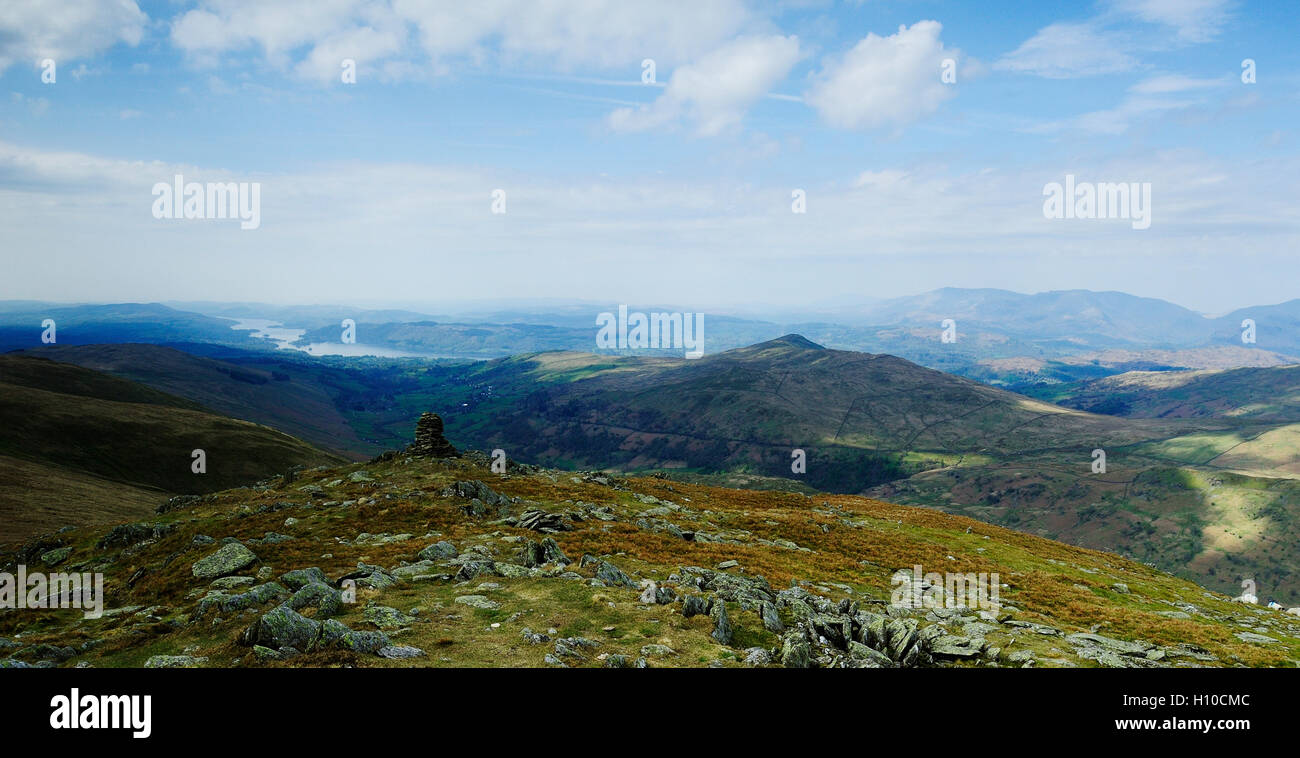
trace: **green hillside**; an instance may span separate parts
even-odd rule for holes
[[[685,667],[1105,667],[1294,666],[1300,654],[1300,618],[1236,602],[1140,563],[929,510],[856,497],[736,490],[659,479],[571,473],[515,466],[506,475],[490,473],[483,453],[443,462],[397,454],[363,464],[306,471],[293,481],[218,493],[131,527],[80,529],[34,540],[7,560],[34,563],[47,554],[64,570],[103,572],[107,598],[104,617],[89,620],[78,610],[11,613],[0,616],[7,665],[263,667],[418,666]],[[897,570],[997,575],[998,601],[933,608],[906,608],[892,602]]]
[[[169,494],[203,493],[245,484],[296,465],[317,465],[340,460],[282,432],[200,410],[196,404],[121,379],[40,358],[0,355],[0,481],[0,542],[13,542],[41,529],[146,512],[145,501],[155,505]],[[192,450],[206,451],[207,472],[192,473]],[[70,508],[68,502],[86,498],[92,501],[83,508]]]

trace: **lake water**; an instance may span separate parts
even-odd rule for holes
[[[316,356],[339,356],[360,357],[364,356],[387,357],[426,357],[421,355],[373,345],[336,343],[310,343],[305,346],[294,344],[305,333],[306,329],[290,328],[275,320],[253,318],[236,319],[232,330],[252,331],[251,337],[273,341],[278,349],[288,349],[306,353]]]

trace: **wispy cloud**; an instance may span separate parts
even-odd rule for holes
[[[702,58],[697,62],[680,67],[674,71],[662,95],[648,106],[615,110],[608,118],[608,125],[616,131],[639,131],[670,126],[684,119],[694,123],[696,134],[714,136],[738,125],[748,109],[777,83],[785,78],[800,56],[799,43],[796,37],[771,36],[740,38]]]
[[[946,100],[954,95],[954,89],[941,81],[941,69],[945,58],[958,59],[959,51],[945,48],[940,38],[942,25],[935,21],[920,21],[910,27],[900,27],[896,34],[884,38],[871,33],[843,55],[827,58],[803,98],[832,126],[849,129],[873,128],[902,125],[934,112]]]

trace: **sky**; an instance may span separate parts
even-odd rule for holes
[[[1213,313],[1300,297],[1300,138],[1300,8],[1290,2],[1214,0],[1100,0],[1091,3],[762,0],[206,0],[175,2],[5,0],[0,15],[0,299],[96,302],[194,300],[425,306],[480,300],[552,298],[706,308],[804,306],[957,287],[1120,290]],[[257,184],[257,228],[230,218],[158,218],[156,188],[180,174],[185,182]],[[1044,213],[1045,191],[1070,182],[1150,186],[1149,227],[1121,218],[1052,218]]]

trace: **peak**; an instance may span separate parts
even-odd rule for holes
[[[791,333],[755,346],[758,347],[768,347],[787,346],[811,350],[825,350],[825,347],[808,339],[801,335],[796,333]]]

